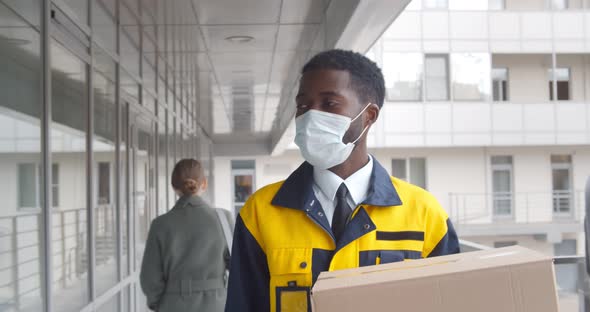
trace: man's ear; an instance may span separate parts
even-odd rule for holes
[[[376,122],[379,115],[380,109],[378,105],[373,103],[372,102],[366,110],[365,119],[365,126],[371,126]]]

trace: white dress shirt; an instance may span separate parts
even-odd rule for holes
[[[373,159],[369,154],[369,160],[367,164],[344,180],[329,170],[314,168],[313,175],[314,180],[313,187],[314,194],[321,205],[324,211],[326,217],[331,226],[336,204],[336,193],[341,184],[344,183],[348,189],[349,193],[347,197],[347,201],[349,205],[353,210],[366,199],[370,186],[370,180],[373,169]]]

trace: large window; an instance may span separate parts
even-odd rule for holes
[[[400,179],[404,180],[421,187],[425,189],[427,188],[426,169],[426,158],[399,158],[397,159],[392,159],[392,175]]]
[[[492,182],[492,191],[493,213],[494,217],[511,217],[513,214],[513,188],[512,184],[513,178],[512,156],[491,156]]]
[[[570,216],[573,210],[572,207],[573,201],[572,178],[572,168],[571,155],[552,155],[551,158],[553,201],[553,211],[555,216]]]
[[[508,68],[492,68],[492,87],[493,101],[499,102],[500,101],[509,101],[508,84]]]
[[[458,53],[452,54],[452,58],[453,96],[454,100],[482,101],[487,100],[489,93],[490,61],[490,55],[485,53]]]
[[[449,100],[449,94],[448,55],[426,55],[425,60],[425,74],[426,100],[434,101]]]
[[[549,92],[550,100],[553,101],[555,100],[554,93],[555,89],[557,92],[557,100],[570,100],[570,68],[556,68],[554,73],[553,69],[548,69],[549,85]],[[554,80],[557,86],[554,89]]]
[[[418,101],[422,100],[422,85],[424,62],[422,53],[391,53],[385,52],[383,58],[383,71],[385,79],[387,91],[387,99],[393,101]]]

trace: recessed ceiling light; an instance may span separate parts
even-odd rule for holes
[[[237,44],[241,44],[250,42],[254,40],[254,37],[250,36],[241,35],[237,35],[235,36],[229,36],[224,39],[228,41]]]

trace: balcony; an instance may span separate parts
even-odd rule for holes
[[[502,193],[484,193],[480,194],[474,193],[455,193],[449,194],[450,203],[449,214],[460,236],[501,235],[532,235],[536,234],[555,235],[561,235],[561,233],[575,233],[583,231],[584,209],[584,191],[571,192],[565,191],[557,191],[552,193],[548,192]]]
[[[388,102],[383,106],[379,121],[368,137],[369,147],[375,148],[390,147],[457,147],[490,146],[528,146],[551,145],[579,145],[590,144],[590,102],[558,101],[554,102],[526,103],[498,102]]]

